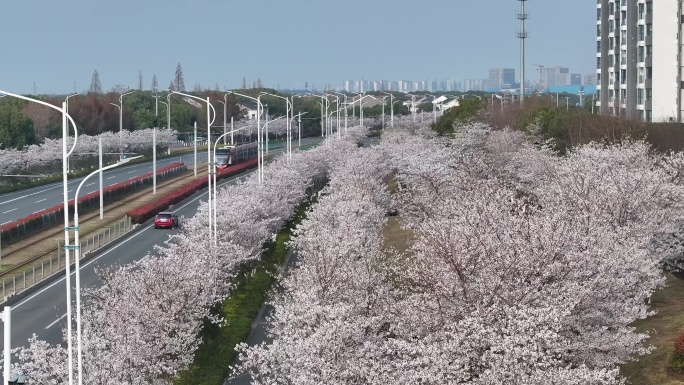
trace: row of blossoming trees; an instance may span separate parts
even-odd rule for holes
[[[329,187],[298,230],[293,244],[299,256],[298,267],[283,279],[284,292],[275,299],[270,331],[273,341],[252,347],[242,345],[239,372],[249,372],[258,384],[622,384],[616,365],[650,350],[642,345],[648,335],[636,333],[629,323],[650,315],[649,296],[663,283],[662,268],[674,252],[663,252],[666,232],[675,231],[673,219],[682,216],[682,155],[659,156],[641,142],[584,146],[562,158],[529,145],[519,133],[472,129],[453,141],[400,132],[385,135],[382,146],[349,156],[331,172]],[[409,252],[404,253],[383,249],[383,230],[387,211],[395,206],[400,214],[402,226],[413,235]],[[391,173],[396,179],[399,191],[391,195],[382,179]]]
[[[305,200],[314,184],[324,182],[331,167],[353,152],[360,134],[360,130],[351,130],[344,140],[332,139],[328,145],[304,152],[294,153],[289,162],[283,156],[265,167],[265,180],[261,187],[253,176],[244,183],[225,187],[218,192],[218,241],[216,247],[208,230],[207,203],[201,204],[196,216],[185,221],[182,232],[165,245],[158,247],[155,255],[149,255],[132,265],[99,270],[103,286],[86,290],[83,300],[83,316],[84,384],[147,384],[172,378],[189,365],[201,340],[199,333],[205,322],[223,322],[211,315],[211,307],[229,295],[238,269],[244,262],[259,258],[263,246],[293,214],[301,202]],[[15,371],[25,373],[32,382],[43,384],[62,384],[68,376],[67,351],[62,345],[51,345],[33,337],[28,347],[19,349]]]
[[[265,183],[259,188],[254,179],[220,190],[218,247],[211,246],[204,204],[175,239],[134,265],[102,270],[103,287],[90,289],[84,299],[84,384],[144,384],[170,380],[192,361],[203,321],[222,322],[211,317],[210,307],[229,295],[238,266],[259,256],[263,243],[289,219],[314,182],[330,181],[291,241],[298,254],[297,266],[281,279],[283,291],[276,295],[270,329],[273,341],[255,346],[240,345],[241,359],[235,373],[249,372],[257,384],[621,384],[616,365],[650,350],[642,346],[647,335],[636,333],[629,323],[652,314],[647,302],[654,290],[663,285],[662,267],[676,265],[676,219],[682,216],[684,158],[679,154],[656,155],[643,142],[584,146],[562,158],[527,143],[521,134],[472,126],[455,140],[436,138],[421,129],[386,131],[381,145],[370,149],[356,147],[360,129],[342,140],[333,138],[314,150],[295,154],[289,163],[282,157],[266,168]],[[17,370],[25,373],[36,383],[59,384],[66,378],[66,349],[33,339],[29,347],[19,350]],[[387,213],[395,209],[411,238],[408,252],[399,252],[383,244]]]
[[[0,174],[6,174],[23,170],[40,170],[61,162],[62,158],[62,139],[54,139],[46,138],[43,144],[28,146],[22,150],[8,149],[0,151]],[[117,153],[121,150],[120,145],[126,146],[124,152],[140,152],[152,148],[152,140],[153,136],[152,129],[142,129],[134,131],[122,130],[120,139],[119,133],[106,132],[96,136],[78,135],[77,144],[72,156],[78,158],[97,156],[98,150],[98,139],[102,137],[103,153]],[[165,145],[176,140],[176,132],[166,129],[157,129],[157,145]],[[68,150],[73,143],[73,137],[69,137]]]

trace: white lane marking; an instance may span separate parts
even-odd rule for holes
[[[91,191],[87,194],[93,193],[99,191],[97,190],[92,190],[94,191]]]
[[[107,179],[107,180],[115,178],[117,176],[112,176],[105,179]]]
[[[1,225],[3,225],[11,222],[12,221],[9,221],[5,222],[0,224]]]
[[[66,313],[60,317],[56,320],[44,328],[46,329],[46,330],[50,328],[56,324],[67,315]]]
[[[111,186],[115,185],[117,183],[113,183],[113,184],[108,185],[108,187]]]
[[[0,201],[0,205],[8,203],[21,199],[34,195],[42,193],[50,190],[51,189],[47,189],[45,190],[37,191],[37,192],[29,194],[24,195],[20,197],[5,201],[1,202]]]
[[[37,210],[39,211],[35,211],[31,214],[33,214],[43,211],[41,210]]]
[[[151,224],[139,232],[120,242],[106,251],[81,266],[82,269],[94,263],[109,253],[124,245],[129,241],[153,227],[155,225]],[[65,280],[63,276],[51,284],[36,292],[22,301],[13,306],[15,309],[24,304],[58,284]],[[203,197],[206,193],[206,191],[190,201],[172,211],[172,212],[176,212],[182,209]],[[225,181],[221,185],[231,182],[238,178],[233,178]],[[257,171],[253,170],[247,173],[249,174]],[[71,271],[71,275],[75,275],[75,271]]]
[[[2,213],[4,214],[17,210],[17,208],[16,208],[9,210]]]
[[[129,174],[137,171],[135,170],[127,172]]]
[[[69,193],[73,191],[73,188],[72,190],[68,190],[67,192]]]
[[[39,203],[47,200],[47,198],[43,199],[42,199],[35,202],[35,203]]]
[[[97,182],[93,182],[93,183],[86,184],[86,186],[90,186],[95,184]]]

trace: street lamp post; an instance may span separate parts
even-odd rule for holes
[[[416,114],[415,97],[417,96],[412,94],[411,97],[411,102],[413,122],[415,125],[416,121]]]
[[[227,92],[230,93],[253,100],[257,103],[257,144],[258,152],[257,150],[258,166],[258,181],[260,186],[263,179],[262,154],[263,150],[262,148],[263,146],[261,142],[262,140],[261,135],[260,118],[263,111],[263,107],[260,101],[261,94],[257,97],[253,97],[238,93],[234,91]]]
[[[66,102],[63,102],[61,108],[45,102],[20,95],[0,90],[2,94],[37,103],[56,110],[62,114],[62,131],[63,141],[62,146],[63,162],[62,162],[64,213],[65,255],[66,264],[65,273],[66,287],[67,317],[68,381],[69,385],[73,384],[73,365],[71,305],[70,260],[70,254],[69,250],[73,247],[70,244],[69,231],[74,228],[69,228],[68,209],[68,204],[67,161],[68,157],[72,154],[76,146],[78,139],[78,135],[77,128],[73,120],[66,111]],[[68,123],[70,122],[73,126],[75,135],[73,144],[71,149],[67,152]]]
[[[132,160],[141,156],[123,159],[118,162],[92,172],[82,180],[76,190],[74,198],[74,234],[75,264],[76,317],[77,339],[77,353],[78,381],[79,385],[83,384],[82,366],[82,338],[81,323],[80,278],[80,250],[79,227],[78,204],[78,198],[80,190],[84,183],[92,176],[102,171],[117,167]],[[99,150],[100,158],[102,155],[102,144],[100,136],[99,141]]]
[[[340,105],[339,96],[334,94],[325,94],[326,98],[329,96],[334,97],[336,102],[336,109],[334,112],[336,113],[337,121],[337,129],[338,139],[341,138],[340,127],[340,121],[339,117]],[[330,134],[332,137],[332,124],[330,124]]]
[[[214,190],[213,192],[214,196],[213,203],[214,204],[213,209],[214,220],[213,225],[214,225],[213,232],[214,245],[217,246],[217,195],[217,171],[216,162],[214,162],[214,182],[213,186]],[[233,135],[233,133],[251,127],[251,125],[248,125],[229,132],[225,132],[220,136],[219,136],[215,142],[214,149],[213,148],[214,161],[216,158],[216,150],[218,143],[222,138],[224,139],[229,134]],[[207,194],[211,194],[211,190],[209,190]]]
[[[382,100],[382,131],[386,130],[385,129],[385,99],[388,97],[386,96],[381,98]]]
[[[208,173],[207,177],[208,185],[208,191],[210,192],[212,187],[211,184],[212,180],[211,176],[212,172],[211,143],[211,126],[216,116],[216,113],[213,106],[210,102],[210,98],[208,97],[206,98],[207,110],[207,141]],[[211,237],[211,222],[212,218],[211,205],[211,192],[208,195],[208,204],[209,208],[208,212],[210,228],[210,239]],[[169,91],[173,94],[178,94],[187,97],[202,101],[204,101],[202,98],[195,96],[183,93],[176,91]],[[214,119],[212,119],[211,114],[212,110],[214,113]]]
[[[309,112],[301,112],[296,115],[296,116],[298,119],[298,147],[301,147],[301,116],[308,113]],[[294,120],[295,116],[292,116],[291,120]]]
[[[279,98],[285,100],[286,104],[286,122],[287,142],[286,146],[288,161],[291,159],[291,132],[290,119],[289,119],[291,112],[293,115],[293,109],[290,103],[290,100],[286,97],[281,96],[265,92],[261,92],[262,95],[267,95]]]
[[[65,99],[66,108],[66,112],[68,115],[69,103],[69,98],[79,95],[79,93],[73,93],[75,94],[68,95]],[[67,170],[69,173],[70,169],[70,163],[67,158]]]
[[[382,92],[382,93],[390,96],[390,103],[391,123],[391,127],[394,127],[393,118],[393,108],[394,100],[393,102],[394,97],[392,93]]]
[[[122,126],[123,112],[123,106],[122,102],[123,100],[123,96],[133,93],[136,90],[133,90],[119,95],[119,105],[113,104],[115,103],[109,103],[116,106],[119,108],[119,124],[120,128],[119,133],[120,159],[123,159],[123,153],[122,134],[122,130],[123,124]]]

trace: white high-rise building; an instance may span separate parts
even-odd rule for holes
[[[597,106],[601,113],[646,121],[683,121],[682,91],[682,61],[683,41],[682,37],[684,16],[682,0],[597,0]]]

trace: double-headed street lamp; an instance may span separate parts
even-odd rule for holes
[[[259,185],[261,185],[263,178],[263,165],[262,167],[263,159],[262,160],[263,153],[263,148],[261,135],[260,118],[263,111],[263,106],[260,100],[261,95],[254,97],[235,92],[236,91],[229,91],[226,93],[234,94],[246,98],[253,100],[257,103],[257,114],[256,118],[257,122],[257,149],[258,167],[257,172]]]
[[[133,93],[136,90],[133,90],[119,95],[119,104],[111,103],[110,104],[115,106],[119,108],[119,124],[120,128],[119,133],[120,159],[123,159],[123,153],[122,134],[122,130],[123,124],[122,126],[123,112],[123,106],[122,102],[123,100],[123,96]]]
[[[385,92],[381,92],[384,94],[390,96],[390,104],[391,122],[391,127],[394,127],[393,118],[393,108],[394,100],[393,102],[394,96],[392,93]]]
[[[301,116],[308,113],[309,112],[301,112],[296,115],[296,116],[298,119],[298,147],[301,147]],[[294,120],[295,116],[292,116],[291,120]],[[290,125],[292,123],[291,121]]]
[[[72,327],[71,311],[70,254],[69,250],[76,247],[70,245],[69,232],[74,228],[69,227],[68,208],[68,204],[67,161],[68,157],[73,153],[77,143],[77,128],[74,121],[68,114],[66,110],[66,102],[63,102],[61,108],[45,102],[20,95],[0,90],[0,93],[20,99],[40,104],[56,110],[62,114],[62,133],[63,139],[62,148],[63,160],[62,164],[64,211],[65,256],[66,262],[66,282],[67,322],[68,372],[68,385],[73,384]],[[70,122],[73,126],[75,135],[73,144],[71,149],[67,152],[68,123]],[[6,363],[5,370],[8,370],[8,359],[5,357]],[[7,333],[4,338],[11,338]],[[5,377],[5,381],[10,380]]]
[[[213,106],[210,102],[210,98],[208,97],[206,98],[207,110],[207,141],[208,173],[207,179],[208,183],[208,191],[210,192],[212,187],[211,184],[212,180],[211,176],[212,172],[211,143],[211,126],[216,116],[216,113]],[[208,197],[209,197],[208,202],[209,209],[208,211],[210,228],[210,232],[209,236],[211,237],[212,205],[211,199],[211,195],[209,192]],[[184,93],[176,91],[170,91],[171,94],[176,94],[198,100],[205,101],[205,100],[199,97]],[[211,114],[212,110],[214,113],[214,119],[212,119]]]
[[[286,127],[287,137],[286,146],[288,162],[291,157],[291,130],[290,119],[289,119],[291,111],[293,115],[293,109],[289,99],[286,97],[281,96],[265,92],[261,92],[261,95],[267,95],[279,98],[285,100],[286,104]]]
[[[214,185],[213,195],[214,193],[213,204],[214,204],[213,209],[214,220],[213,225],[213,233],[214,245],[217,246],[217,182],[217,171],[216,162],[214,162]],[[233,135],[233,133],[251,127],[251,125],[249,125],[233,130],[224,133],[216,139],[213,151],[214,159],[215,161],[216,157],[216,149],[220,140],[223,139],[229,134]],[[211,190],[209,190],[207,194],[211,194]]]
[[[82,180],[76,190],[74,198],[74,230],[75,276],[76,285],[75,289],[76,299],[76,317],[77,339],[77,355],[78,377],[78,384],[82,385],[83,381],[82,368],[83,368],[82,357],[82,334],[81,327],[80,272],[80,250],[79,227],[78,204],[78,197],[81,188],[90,177],[96,174],[100,174],[104,171],[119,166],[128,162],[133,159],[140,158],[141,156],[134,157],[123,159],[116,163],[105,167],[100,166],[98,170],[92,172]],[[102,157],[102,138],[98,138],[100,160]],[[67,259],[67,264],[70,262]]]

